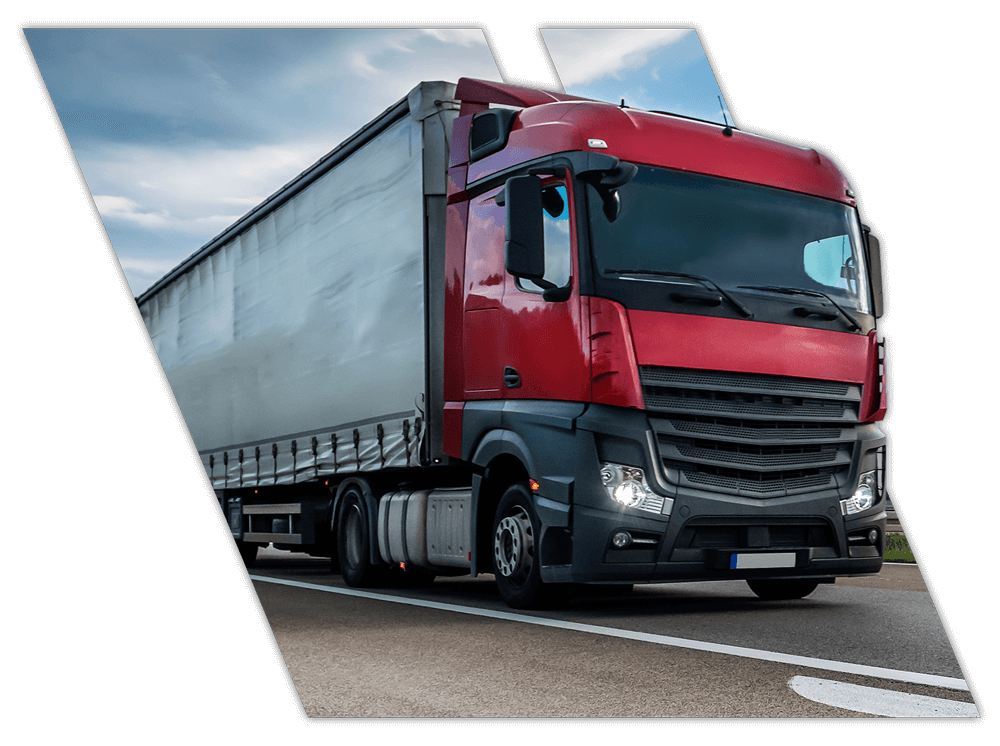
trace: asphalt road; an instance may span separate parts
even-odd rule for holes
[[[632,594],[619,598],[590,594],[573,598],[565,608],[541,612],[511,612],[500,599],[490,577],[439,578],[429,589],[357,592],[346,587],[325,561],[266,549],[250,575],[307,715],[314,717],[866,717],[876,715],[956,716],[952,705],[974,701],[961,686],[962,672],[916,566],[889,565],[878,576],[822,586],[806,600],[769,603],[756,598],[742,581],[637,586]],[[883,711],[869,703],[885,698],[906,700]],[[958,714],[969,716],[968,705],[958,704]],[[833,682],[873,688],[859,691]]]

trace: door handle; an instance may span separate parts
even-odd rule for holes
[[[516,369],[507,365],[503,372],[503,378],[505,386],[511,389],[521,387],[521,380],[520,375]]]

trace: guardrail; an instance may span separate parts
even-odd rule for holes
[[[890,509],[891,510],[887,510],[887,519],[886,530],[887,534],[903,534],[903,529],[898,519],[896,512]]]
[[[887,534],[900,534],[904,533],[898,518],[892,502],[891,496],[887,494],[886,497],[886,505],[887,521],[886,530]]]

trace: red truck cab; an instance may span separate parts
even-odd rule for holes
[[[800,597],[838,576],[878,572],[885,534],[885,435],[877,428],[886,408],[883,350],[875,327],[882,305],[878,243],[861,223],[852,189],[832,161],[818,153],[712,123],[517,87],[462,79],[455,90],[462,107],[451,134],[445,259],[443,448],[448,457],[472,464],[475,511],[472,572],[495,572],[504,600],[522,607],[567,584],[742,578],[765,597]]]

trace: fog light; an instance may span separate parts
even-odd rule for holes
[[[871,545],[876,545],[878,538],[878,531],[875,529],[871,529],[868,534],[868,540]]]
[[[632,542],[632,536],[627,532],[618,532],[612,536],[612,543],[615,548],[622,549],[628,547]]]

